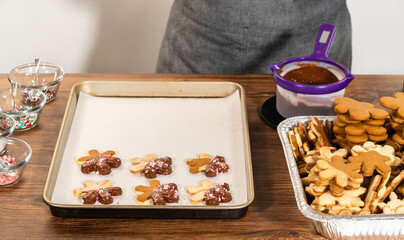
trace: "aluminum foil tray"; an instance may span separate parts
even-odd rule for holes
[[[325,237],[333,239],[404,239],[404,214],[397,214],[387,215],[383,214],[363,215],[339,216],[328,215],[312,209],[307,202],[306,195],[299,175],[298,170],[289,141],[287,133],[300,122],[304,124],[311,120],[313,116],[301,116],[297,117],[289,118],[279,124],[277,129],[283,148],[298,208],[304,216],[310,219],[316,231]],[[324,125],[330,131],[332,120],[336,117],[332,116],[316,116]]]

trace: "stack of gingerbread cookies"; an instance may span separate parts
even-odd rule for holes
[[[395,132],[392,137],[393,141],[398,143],[399,144],[404,145],[404,93],[400,92],[394,94],[394,97],[382,97],[380,100],[380,104],[384,107],[390,109],[391,109],[391,111],[389,115],[390,119],[389,123],[391,127]]]
[[[333,131],[335,135],[335,142],[339,145],[349,149],[356,144],[362,144],[369,140],[369,141],[378,142],[385,141],[388,137],[387,130],[384,125],[389,114],[385,110],[377,108],[372,104],[364,102],[360,102],[350,98],[343,97],[335,99],[335,107],[334,109],[337,114],[337,118],[333,122]]]
[[[398,93],[391,97],[384,97],[380,99],[380,104],[384,107],[391,109],[390,115],[386,110],[377,108],[372,104],[357,101],[353,99],[343,97],[335,100],[335,110],[337,117],[330,126],[330,120],[319,121],[315,117],[305,124],[301,123],[288,131],[288,135],[290,143],[307,197],[309,205],[316,210],[333,215],[374,214],[378,213],[391,214],[404,213],[404,159],[401,145],[404,144],[404,93]],[[333,136],[326,133],[332,128]],[[316,141],[312,141],[312,136],[317,136]],[[320,144],[329,142],[331,144]]]

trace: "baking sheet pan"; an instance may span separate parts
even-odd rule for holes
[[[243,216],[254,197],[252,171],[244,91],[241,86],[230,82],[100,82],[94,81],[77,84],[72,89],[44,192],[44,200],[50,207],[54,215],[65,217],[142,217],[235,218]],[[143,176],[130,173],[130,160],[134,157],[143,157],[148,153],[155,153],[161,156],[169,156],[173,158],[173,171],[171,175],[156,177],[163,183],[173,182],[178,185],[180,196],[180,203],[161,206],[136,204],[135,185],[147,185],[149,180]],[[225,157],[232,171],[210,179],[213,183],[226,182],[230,184],[233,200],[229,203],[216,206],[194,205],[189,202],[190,195],[185,192],[188,185],[198,185],[200,180],[206,179],[203,173],[193,174],[189,173],[186,158],[195,158],[202,152]],[[123,189],[123,195],[116,198],[112,205],[83,205],[72,193],[74,188],[81,187],[84,180],[98,180],[108,179]],[[117,169],[113,169],[111,174],[105,176],[82,174],[74,161],[79,157],[85,155],[89,149],[114,150],[122,160],[122,165]]]

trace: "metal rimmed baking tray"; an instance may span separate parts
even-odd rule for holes
[[[254,189],[244,88],[233,82],[157,82],[135,81],[128,82],[102,81],[89,81],[75,84],[71,91],[49,171],[42,199],[50,208],[53,215],[63,217],[118,218],[239,218],[245,215],[254,198]],[[173,174],[156,178],[163,183],[173,182],[178,185],[181,197],[179,204],[169,204],[162,206],[136,204],[135,185],[146,185],[149,179],[131,174],[129,170],[131,157],[141,157],[152,151],[157,154],[168,155],[173,158]],[[189,184],[194,183],[207,178],[201,173],[192,176],[187,171],[185,156],[196,157],[201,151],[225,156],[231,168],[230,172],[214,178],[208,178],[214,183],[229,181],[233,200],[229,203],[217,206],[195,205],[189,203],[185,188]],[[94,180],[109,179],[122,188],[124,197],[110,205],[83,205],[76,199],[70,199],[74,190],[82,182],[89,179]],[[113,170],[110,176],[87,175],[81,173],[74,159],[92,148],[102,148],[99,150],[114,150],[122,160],[122,166],[117,170]],[[152,136],[156,136],[154,128],[159,130],[159,137],[168,140],[162,142],[145,135],[150,132]],[[97,115],[111,117],[97,121],[91,118]],[[209,119],[217,117],[217,111],[220,111],[220,118],[209,125]],[[128,139],[126,138],[142,136],[144,140]],[[181,122],[184,118],[190,120],[186,126]],[[196,133],[199,138],[186,137]],[[164,115],[156,124],[152,121]],[[219,146],[223,146],[222,152],[216,151]],[[198,118],[208,122],[199,123]],[[194,125],[201,128],[195,131]],[[201,115],[195,117],[195,111]],[[122,127],[129,122],[129,127]],[[225,134],[214,135],[216,132]],[[220,141],[215,143],[217,137]],[[148,116],[143,118],[138,116]],[[239,119],[234,121],[229,119]]]
[[[400,239],[404,238],[404,214],[384,215],[386,214],[359,215],[343,216],[336,216],[328,215],[312,209],[307,202],[306,195],[299,175],[298,170],[288,138],[287,132],[297,126],[299,122],[306,124],[311,120],[313,116],[301,116],[286,119],[278,125],[277,129],[284,151],[298,208],[304,216],[310,219],[316,231],[327,238],[336,239]],[[330,128],[335,117],[331,116],[316,116],[326,127]]]

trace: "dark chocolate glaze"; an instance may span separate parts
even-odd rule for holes
[[[98,201],[102,204],[111,204],[113,201],[114,200],[110,192],[102,190],[100,190],[99,193],[98,197]]]
[[[167,203],[176,203],[179,201],[179,197],[177,185],[174,183],[169,183],[167,184],[162,184],[154,189],[151,195],[152,200],[155,205],[164,205]]]
[[[100,175],[106,175],[110,173],[111,173],[112,169],[110,168],[118,168],[121,164],[121,160],[118,158],[111,155],[105,155],[87,160],[87,162],[81,166],[81,171],[86,174],[88,174],[92,172],[94,172]]]
[[[208,177],[215,177],[217,174],[222,173],[228,172],[230,170],[229,166],[225,163],[225,161],[224,157],[220,156],[216,156],[216,157],[212,159],[206,167],[205,170],[205,175]]]
[[[122,195],[122,189],[119,187],[106,187],[108,188],[103,188],[95,190],[91,190],[87,192],[87,193],[83,198],[83,203],[86,204],[93,204],[97,202],[97,201],[101,203],[102,204],[111,204],[114,200],[114,196],[117,196]]]
[[[232,196],[230,192],[229,191],[230,189],[228,184],[226,183],[219,183],[221,184],[217,184],[206,192],[205,192],[204,196],[204,200],[207,206],[208,205],[218,205],[221,203],[226,203],[231,201],[232,200]]]
[[[286,73],[283,77],[284,78],[290,81],[302,84],[313,85],[323,85],[338,82],[338,78],[329,70],[326,68],[318,66],[314,64],[301,64],[301,67],[292,70]]]
[[[171,169],[172,159],[169,157],[164,157],[162,158],[156,159],[146,164],[145,167],[144,174],[146,178],[156,178],[157,176],[157,174],[168,175],[172,173],[172,167]]]
[[[96,203],[97,199],[98,192],[94,191],[88,191],[86,195],[83,198],[83,203],[86,204],[92,204]]]

